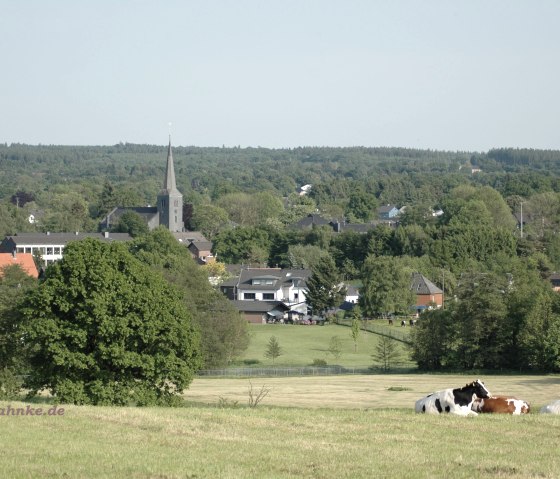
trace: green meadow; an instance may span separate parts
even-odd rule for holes
[[[375,352],[380,336],[363,330],[359,334],[356,347],[351,336],[351,329],[347,326],[332,324],[317,326],[268,324],[264,325],[256,324],[250,324],[250,331],[251,342],[248,348],[235,365],[244,366],[268,367],[272,366],[287,367],[311,366],[315,360],[323,360],[329,365],[337,365],[345,367],[366,368],[373,366],[375,360],[371,357]],[[271,336],[276,336],[283,353],[273,361],[264,356]],[[403,343],[398,342],[401,356],[395,366],[410,368],[416,365],[409,360],[408,351]],[[329,350],[330,342],[333,337],[338,337],[340,344],[340,354],[337,359]],[[392,326],[401,332],[400,326]]]

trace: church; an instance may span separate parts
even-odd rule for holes
[[[172,232],[177,233],[184,231],[183,212],[183,195],[177,190],[176,183],[174,165],[171,144],[171,138],[169,138],[169,143],[167,157],[166,171],[162,189],[157,196],[157,206],[137,207],[116,207],[107,214],[101,221],[100,226],[102,231],[108,231],[112,228],[117,225],[122,215],[127,212],[134,212],[144,219],[150,230],[160,226],[164,226]]]

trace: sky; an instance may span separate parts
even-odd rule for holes
[[[560,149],[560,0],[163,0],[0,0],[0,143],[62,145],[167,144],[169,133],[175,146],[227,146],[285,148],[304,146],[382,146],[454,151],[484,151],[499,147]]]

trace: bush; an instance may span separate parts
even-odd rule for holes
[[[314,359],[311,365],[315,367],[326,367],[327,365],[327,361],[323,359]]]

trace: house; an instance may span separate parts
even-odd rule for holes
[[[187,247],[191,253],[192,257],[200,264],[205,264],[212,261],[216,261],[211,251],[212,249],[212,242],[208,241],[191,241]]]
[[[330,220],[325,218],[318,214],[310,214],[296,223],[292,224],[292,227],[298,229],[311,229],[314,227],[323,226],[327,226],[332,227],[332,224]]]
[[[248,322],[256,324],[261,323],[267,323],[284,322],[284,318],[287,314],[290,308],[280,301],[252,301],[234,300],[233,303],[238,310],[243,314]]]
[[[307,315],[306,292],[306,281],[312,273],[308,270],[300,269],[257,268],[243,267],[238,276],[225,281],[220,285],[220,289],[238,308],[250,322],[270,322],[272,315],[275,319],[292,321]],[[267,303],[249,305],[248,303]],[[282,317],[278,316],[278,312],[282,312]],[[275,311],[271,316],[270,311]]]
[[[86,238],[96,238],[103,242],[122,241],[128,241],[132,239],[128,233],[81,233],[77,232],[73,233],[48,233],[19,233],[15,235],[6,237],[0,244],[0,252],[13,254],[14,252],[18,255],[22,253],[37,255],[48,265],[62,258],[64,249],[69,242],[82,240]]]
[[[414,308],[417,314],[426,309],[439,308],[443,306],[443,291],[432,282],[420,273],[413,273],[411,285],[411,290],[416,294],[416,304]]]
[[[381,206],[377,209],[379,219],[385,220],[389,220],[398,216],[400,212],[400,210],[394,205],[389,204]]]
[[[34,260],[33,255],[29,253],[21,253],[13,252],[11,253],[0,253],[0,277],[3,276],[3,272],[4,268],[13,265],[18,265],[29,275],[37,279],[39,275]]]

